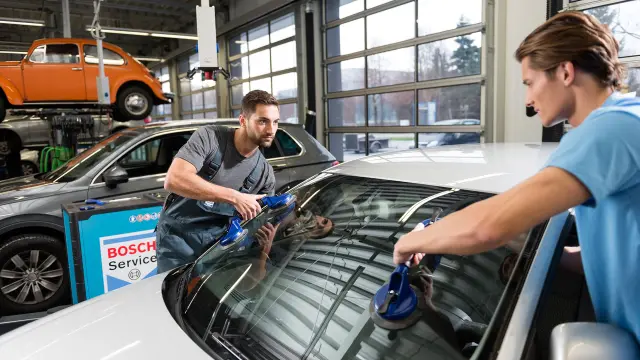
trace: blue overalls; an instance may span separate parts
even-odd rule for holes
[[[188,199],[173,193],[167,197],[156,228],[158,273],[163,272],[196,260],[199,256],[218,240],[225,231],[231,218],[237,212],[232,204]],[[221,142],[219,150],[205,159],[203,166],[198,175],[210,182],[215,183],[215,178],[221,166],[226,146]],[[255,166],[238,191],[242,193],[249,194],[253,191],[263,173],[267,171],[266,163],[260,150]],[[258,165],[262,163],[262,168]]]

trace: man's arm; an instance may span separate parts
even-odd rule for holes
[[[502,246],[521,233],[526,231],[545,220],[561,212],[584,202],[591,196],[588,190],[577,178],[565,171],[554,167],[549,167],[508,191],[471,205],[446,217],[423,230],[412,232],[402,237],[395,245],[394,262],[403,264],[413,253],[450,254],[475,254]]]
[[[189,162],[181,158],[175,157],[169,169],[165,179],[164,188],[168,191],[172,192],[184,197],[196,200],[212,201],[217,202],[233,203],[236,196],[237,191],[210,183],[198,175],[195,166]]]

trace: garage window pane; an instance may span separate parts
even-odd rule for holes
[[[347,17],[348,16],[355,14],[364,10],[364,0],[326,0],[326,21],[329,22]]]
[[[202,89],[202,79],[201,74],[198,73],[194,75],[193,79],[191,79],[191,91],[197,91]]]
[[[269,44],[269,39],[268,26],[269,25],[265,24],[257,28],[253,29],[248,32],[249,44],[249,51],[254,50]]]
[[[270,51],[271,50],[268,49],[249,55],[249,63],[250,77],[254,77],[262,75],[269,73],[271,69],[270,64]]]
[[[191,104],[191,96],[189,95],[185,96],[182,96],[181,99],[181,112],[187,112],[192,111]]]
[[[369,133],[369,138],[368,145],[370,154],[375,154],[381,152],[395,151],[412,149],[415,148],[415,133],[390,133],[386,134],[380,133]]]
[[[215,112],[209,112],[205,113],[205,118],[210,119],[217,119],[217,112],[213,111]]]
[[[326,31],[327,45],[327,56],[328,58],[364,50],[364,19],[362,18],[331,28]]]
[[[162,84],[162,91],[166,93],[171,92],[171,86],[170,82],[165,82],[163,83]]]
[[[209,109],[216,108],[217,106],[216,101],[217,103],[216,94],[216,90],[210,90],[204,92],[204,107],[205,109]]]
[[[640,1],[628,1],[622,3],[599,7],[586,10],[584,12],[594,16],[602,23],[607,24],[620,44],[619,56],[622,57],[640,55],[640,24],[637,13],[640,13]]]
[[[189,65],[189,61],[187,57],[180,59],[178,63],[178,73],[181,74],[187,73],[190,70]]]
[[[393,1],[391,0],[367,0],[366,5],[367,5],[367,9],[370,9],[388,2]]]
[[[418,0],[418,36],[422,36],[454,29],[465,26],[476,24],[482,22],[482,10],[483,0],[447,0],[445,7],[441,0]]]
[[[385,86],[410,82],[415,81],[415,47],[410,47],[372,55],[367,58],[368,70],[367,74],[369,87]]]
[[[368,126],[411,126],[415,124],[414,115],[415,104],[413,91],[406,91],[404,92],[398,92],[382,94],[368,95]]]
[[[294,23],[295,19],[293,14],[288,14],[271,22],[271,43],[272,43],[291,37],[295,35],[295,25]]]
[[[247,38],[247,34],[244,32],[232,38],[229,42],[229,56],[234,56],[243,53],[247,52],[248,48]]]
[[[180,79],[180,93],[183,94],[189,94],[191,91],[191,84],[189,80],[190,79]]]
[[[274,72],[296,67],[296,45],[295,40],[287,43],[271,48],[272,70]]]
[[[328,99],[328,121],[330,127],[355,126],[365,126],[365,99],[362,95],[357,97],[353,97],[334,99]]]
[[[232,111],[232,115],[234,118],[238,118],[240,116],[241,110],[239,109],[237,109]]]
[[[204,119],[204,113],[197,113],[192,115],[192,119]]]
[[[362,57],[335,63],[329,64],[327,67],[327,82],[328,92],[346,91],[364,88],[365,84],[364,74],[365,64],[364,58]]]
[[[291,123],[298,123],[298,119],[297,104],[293,103],[295,104],[286,104],[280,105],[280,118],[282,122]]]
[[[164,106],[164,114],[166,115],[170,115],[172,113],[172,109],[171,104],[166,104],[162,105]]]
[[[365,156],[364,143],[365,134],[351,134],[331,133],[329,136],[329,151],[335,156],[338,161],[344,162],[356,159]]]
[[[415,37],[415,6],[414,1],[406,4],[384,11],[371,15],[367,18],[367,48],[371,48],[402,41]]]
[[[203,93],[192,94],[192,110],[195,111],[202,110],[204,109],[203,94]]]
[[[418,125],[480,125],[480,120],[481,88],[481,84],[472,84],[420,90],[418,92]]]
[[[273,77],[272,79],[273,91],[273,95],[278,99],[288,99],[297,97],[297,73],[293,72]]]
[[[234,81],[238,80],[247,79],[249,76],[249,58],[246,56],[230,62],[230,81]]]
[[[248,82],[232,86],[232,104],[235,105],[241,105],[243,96],[250,91],[250,87]]]
[[[264,79],[263,79],[251,81],[251,87],[250,85],[251,90],[262,90],[267,92],[272,93],[271,82],[271,78],[266,78]]]
[[[620,91],[624,93],[629,93],[636,92],[635,97],[640,97],[640,68],[629,68],[627,72],[627,76],[623,82],[623,87]]]
[[[481,34],[478,32],[472,34],[424,44],[418,46],[418,65],[419,81],[431,80],[480,74],[481,56]]]
[[[475,132],[465,132],[463,133],[423,133],[419,134],[418,139],[418,146],[421,148],[426,148],[447,145],[463,144],[472,143],[480,143],[480,134]]]

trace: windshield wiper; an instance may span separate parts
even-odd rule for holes
[[[219,345],[225,348],[228,352],[239,360],[251,360],[245,355],[236,347],[221,335],[220,333],[214,332],[211,336]]]

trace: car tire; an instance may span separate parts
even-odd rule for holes
[[[152,113],[153,105],[153,99],[149,91],[139,86],[129,86],[118,93],[116,101],[116,108],[114,112],[115,120],[120,122],[124,122],[132,120],[143,120]]]
[[[26,234],[12,237],[5,243],[0,246],[0,315],[29,313],[44,311],[62,304],[69,299],[69,280],[66,251],[63,243],[51,236],[42,234]]]
[[[39,171],[38,167],[34,164],[28,161],[21,161],[22,173],[24,175],[33,175],[39,173]]]

